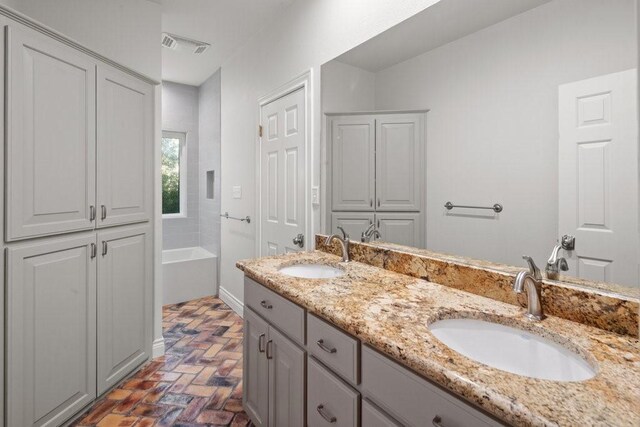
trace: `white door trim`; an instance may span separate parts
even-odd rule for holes
[[[313,229],[311,214],[312,210],[311,197],[312,174],[313,168],[312,161],[311,144],[313,132],[312,126],[313,110],[312,69],[309,70],[274,90],[259,98],[257,107],[256,138],[256,154],[255,158],[256,166],[256,200],[257,206],[255,255],[261,257],[262,239],[262,226],[261,222],[262,214],[261,185],[261,138],[257,131],[262,121],[262,107],[274,101],[300,89],[304,89],[305,105],[305,138],[304,142],[305,150],[305,158],[304,165],[305,211],[304,215],[305,221],[304,231],[305,241],[305,251],[313,250],[315,246],[314,242]]]

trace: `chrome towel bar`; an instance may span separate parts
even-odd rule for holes
[[[237,220],[243,222],[251,223],[251,219],[250,216],[247,216],[243,218],[241,218],[230,216],[228,212],[224,212],[226,213],[219,215],[222,217],[229,219]]]
[[[501,204],[497,203],[492,206],[481,206],[459,205],[455,205],[451,202],[449,201],[445,203],[444,207],[448,210],[450,210],[454,208],[458,208],[481,209],[488,209],[492,210],[497,213],[501,212],[503,210],[503,206]]]

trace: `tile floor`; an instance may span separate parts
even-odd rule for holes
[[[74,426],[121,427],[162,427],[167,426],[186,427],[209,426],[251,426],[250,422],[242,407],[242,319],[218,298],[207,297],[185,303],[165,306],[163,310],[163,326],[166,350],[165,356],[153,360],[95,404]]]

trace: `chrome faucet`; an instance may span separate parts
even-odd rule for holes
[[[548,259],[545,271],[547,278],[553,280],[558,280],[560,271],[568,271],[569,268],[566,259],[563,257],[559,257],[559,252],[563,249],[562,245],[555,245],[555,246],[549,259]]]
[[[361,237],[361,242],[366,243],[370,242],[372,237],[375,239],[377,239],[381,238],[381,235],[378,229],[376,228],[375,223],[372,222],[366,230],[362,232]]]
[[[342,262],[350,262],[349,255],[349,242],[350,242],[348,234],[345,231],[341,226],[336,227],[342,232],[342,237],[337,234],[333,234],[328,237],[325,241],[325,245],[331,245],[332,240],[336,239],[340,242],[342,249]]]
[[[527,312],[525,315],[529,320],[536,321],[541,321],[544,317],[542,309],[540,289],[542,284],[542,276],[538,268],[531,257],[525,255],[523,257],[527,262],[529,266],[529,271],[522,271],[518,273],[513,284],[513,290],[517,293],[527,292]]]

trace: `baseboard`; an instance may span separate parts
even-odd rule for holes
[[[165,353],[165,346],[164,339],[162,338],[158,338],[153,342],[152,349],[152,358],[156,358],[164,355]]]
[[[241,317],[243,317],[243,308],[244,306],[242,302],[224,288],[220,286],[219,289],[219,298],[224,302],[235,312]]]

